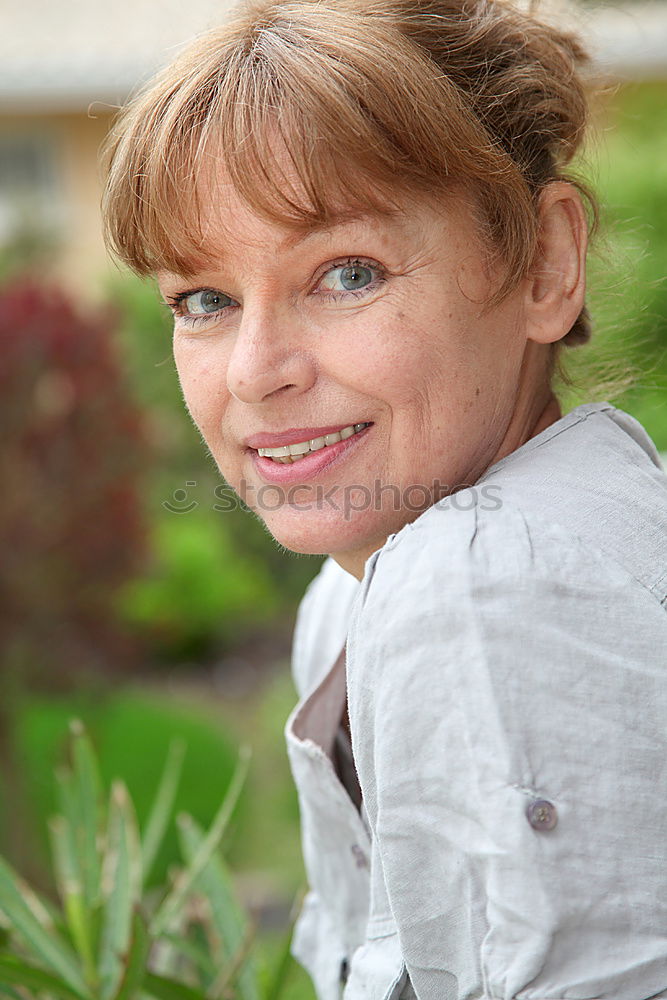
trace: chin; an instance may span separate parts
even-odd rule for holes
[[[389,533],[398,530],[397,526],[382,526],[382,518],[368,518],[368,512],[348,512],[346,517],[343,512],[307,512],[285,509],[262,518],[267,529],[280,546],[295,553],[314,555],[331,555],[361,551],[371,552],[383,545]]]

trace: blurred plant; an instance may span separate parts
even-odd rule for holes
[[[114,340],[115,323],[110,313],[84,317],[60,289],[16,276],[0,290],[0,395],[4,445],[0,454],[0,550],[0,666],[4,696],[0,702],[0,770],[2,799],[13,804],[3,817],[3,839],[13,853],[32,868],[32,853],[15,732],[17,709],[27,688],[56,689],[70,686],[82,673],[99,675],[128,668],[136,661],[137,645],[113,604],[120,586],[141,568],[146,544],[138,489],[148,456],[140,411],[131,399]]]
[[[96,757],[80,721],[71,724],[71,768],[57,772],[60,814],[50,821],[54,873],[59,895],[59,906],[40,896],[0,857],[0,918],[4,933],[0,946],[0,994],[22,1000],[274,1000],[283,994],[289,968],[289,936],[270,979],[262,985],[252,951],[253,932],[248,919],[235,898],[219,846],[240,795],[247,771],[248,752],[242,751],[228,790],[208,832],[204,832],[189,814],[176,818],[184,866],[173,872],[170,885],[147,888],[148,879],[172,813],[184,752],[183,742],[172,744],[145,829],[139,830],[131,797],[122,781],[113,782],[108,807],[104,800]]]
[[[567,370],[575,383],[575,390],[561,393],[566,409],[593,398],[607,399],[634,415],[644,425],[660,450],[667,449],[667,282],[664,264],[667,244],[667,132],[654,128],[663,113],[667,92],[665,81],[643,81],[605,88],[595,103],[595,125],[584,160],[579,163],[579,172],[599,194],[602,207],[602,227],[589,261],[589,302],[594,324],[594,336],[589,346],[566,353]]]
[[[113,607],[113,598],[121,584],[138,572],[144,558],[145,534],[138,489],[148,458],[141,414],[131,398],[114,343],[114,323],[110,314],[83,317],[61,291],[30,281],[16,280],[0,291],[0,392],[3,420],[3,447],[0,459],[0,543],[4,555],[0,569],[0,652],[4,674],[43,685],[64,680],[83,665],[101,668],[128,662],[132,647]]]
[[[206,511],[175,514],[162,510],[153,515],[150,526],[153,555],[148,572],[123,587],[119,605],[126,620],[151,648],[154,653],[168,659],[179,658],[181,662],[200,662],[240,643],[263,626],[268,629],[283,605],[280,589],[268,570],[266,560],[250,551],[234,537],[234,532],[219,524],[216,515]]]

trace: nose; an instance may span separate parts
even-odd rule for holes
[[[296,394],[307,390],[315,382],[316,370],[314,359],[300,338],[296,319],[264,305],[250,306],[246,303],[237,331],[227,369],[227,386],[232,396],[245,403],[260,403],[271,397],[290,391]]]

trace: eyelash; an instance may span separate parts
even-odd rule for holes
[[[329,271],[357,265],[369,268],[377,273],[375,278],[369,285],[357,290],[316,292],[330,301],[340,301],[341,299],[360,298],[374,290],[387,279],[387,272],[379,263],[371,259],[358,257],[349,257],[330,262],[320,276],[318,282],[322,280]],[[189,325],[193,327],[210,321],[229,309],[229,305],[216,312],[203,315],[190,315],[182,307],[183,302],[191,296],[200,292],[211,291],[216,292],[220,290],[205,286],[197,288],[189,289],[172,296],[167,297],[167,302],[175,317],[182,319]]]

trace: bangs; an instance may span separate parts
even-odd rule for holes
[[[491,176],[498,196],[498,181],[513,174],[508,159],[463,105],[458,91],[418,47],[398,32],[392,18],[322,5],[298,6],[298,16],[290,17],[290,4],[282,4],[263,18],[241,13],[224,28],[202,37],[121,115],[107,145],[110,164],[105,203],[108,243],[117,255],[143,276],[162,270],[188,275],[207,266],[216,253],[206,240],[206,206],[202,205],[201,182],[204,177],[226,181],[255,214],[290,229],[307,231],[367,213],[392,214],[398,211],[402,194],[418,195],[446,188],[451,176],[479,191]],[[435,105],[448,108],[446,116],[432,114]],[[390,61],[378,55],[384,51],[394,54]]]

